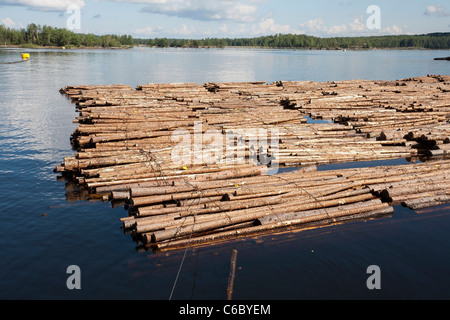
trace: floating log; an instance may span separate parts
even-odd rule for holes
[[[54,170],[83,188],[83,198],[110,200],[125,204],[129,216],[120,220],[126,230],[146,246],[164,249],[190,244],[201,243],[292,226],[305,227],[392,214],[392,204],[401,203],[413,209],[449,202],[448,196],[450,169],[448,158],[450,150],[450,107],[448,100],[450,77],[443,75],[430,75],[391,81],[356,80],[321,82],[306,81],[248,82],[229,82],[144,84],[134,88],[124,85],[92,86],[70,86],[60,89],[75,105],[79,115],[73,120],[79,125],[70,138],[76,154],[66,157]],[[395,159],[418,159],[426,161],[402,165],[319,171],[320,166],[324,164]],[[189,154],[175,152],[181,141],[187,142]],[[279,174],[280,170],[298,166],[302,168]],[[322,124],[315,120],[328,120]]]
[[[422,197],[417,199],[410,199],[403,202],[402,203],[403,206],[408,207],[414,210],[419,209],[428,208],[426,207],[436,206],[445,203],[450,202],[450,195],[446,194],[448,195],[438,195],[426,197]]]
[[[232,250],[230,268],[230,272],[228,280],[227,293],[227,300],[231,300],[232,298],[234,284],[235,274],[236,264],[237,254],[237,250],[235,249]]]
[[[196,246],[211,243],[215,243],[229,239],[232,239],[240,237],[265,234],[271,231],[276,230],[278,233],[280,229],[295,226],[296,229],[300,228],[300,224],[296,224],[283,227],[277,224],[271,224],[267,225],[260,225],[244,226],[241,228],[235,228],[231,230],[221,231],[189,239],[181,239],[162,242],[155,244],[156,249],[160,251],[171,250],[187,247],[187,245]],[[341,217],[335,217],[332,219],[327,219],[316,221],[306,222],[303,224],[304,228],[315,227],[333,223],[337,223],[348,220],[352,221],[360,219],[370,219],[382,216],[392,215],[394,210],[393,207],[385,207],[385,208],[353,215],[349,215]]]

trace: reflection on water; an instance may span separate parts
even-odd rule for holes
[[[111,209],[111,204],[100,201],[84,201],[86,193],[66,181],[59,181],[52,170],[64,157],[72,155],[69,139],[76,126],[72,121],[76,115],[74,106],[58,90],[68,85],[85,84],[125,84],[135,87],[140,84],[169,82],[248,81],[310,80],[317,81],[356,79],[382,79],[389,80],[429,74],[449,74],[450,64],[432,59],[447,53],[436,51],[351,51],[208,49],[155,49],[129,50],[52,50],[30,49],[31,62],[0,66],[0,184],[2,188],[2,236],[0,240],[0,297],[4,299],[168,299],[184,253],[180,251],[156,254],[134,250],[134,242],[120,230],[119,218],[124,216],[123,205]],[[450,226],[449,207],[442,207],[420,214],[399,206],[392,217],[364,222],[353,222],[316,229],[235,240],[215,246],[189,249],[174,292],[174,299],[225,299],[231,249],[238,249],[237,267],[233,299],[420,298],[449,298],[450,239],[448,232]],[[365,287],[367,265],[378,264],[382,271],[382,290],[374,292]],[[74,263],[82,270],[82,290],[72,291],[66,288],[66,267]],[[0,49],[0,61],[12,61],[20,58],[21,49]]]

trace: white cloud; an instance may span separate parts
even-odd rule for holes
[[[219,0],[215,1],[207,0],[110,0],[116,2],[142,4],[147,5],[141,9],[141,11],[150,13],[161,14],[169,16],[174,16],[196,20],[207,21],[230,21],[247,22],[256,21],[254,16],[258,8],[255,3],[259,1],[252,1],[249,3],[243,0]]]
[[[283,33],[289,33],[290,31],[290,26],[288,25],[282,25],[276,24],[274,20],[271,18],[267,18],[259,22],[257,26],[256,25],[252,26],[252,30],[254,34]]]
[[[355,18],[352,22],[348,24],[349,30],[353,32],[362,32],[367,30],[367,24],[362,22],[363,20],[363,18],[361,17],[359,18]]]
[[[331,35],[335,35],[344,34],[348,31],[348,29],[347,25],[341,25],[339,26],[333,26],[329,28],[328,28],[326,32]]]
[[[54,11],[63,11],[67,10],[71,6],[78,6],[81,10],[85,5],[85,0],[0,0],[0,5],[6,5],[23,6],[33,10]]]
[[[366,24],[362,22],[362,17],[358,18],[354,18],[352,22],[340,25],[330,26],[332,27],[327,27],[321,19],[314,19],[307,22],[301,25],[301,28],[305,29],[316,34],[320,33],[330,35],[354,34],[363,32],[367,30]]]
[[[382,29],[382,32],[385,33],[393,35],[399,34],[403,34],[403,32],[401,28],[395,25],[391,26],[393,27],[389,27]]]
[[[402,34],[403,32],[401,28],[395,25],[379,30],[372,30],[368,29],[363,17],[354,18],[352,22],[347,23],[340,25],[331,26],[331,27],[326,26],[322,19],[319,18],[313,19],[301,24],[300,27],[303,33],[310,35],[319,36],[351,36],[368,35],[372,35],[376,33],[397,34]]]
[[[13,28],[16,27],[16,23],[11,19],[7,17],[7,18],[2,19],[2,23],[5,27],[9,28]]]
[[[307,21],[307,22],[300,24],[300,27],[303,31],[303,33],[310,33],[314,35],[314,34],[323,33],[327,33],[328,29],[321,18],[315,18],[317,19],[312,19]]]
[[[427,6],[426,10],[424,13],[424,15],[428,15],[430,16],[435,15],[433,16],[443,17],[450,16],[450,12],[446,12],[445,8],[442,5],[438,4],[436,5],[431,5]]]
[[[176,34],[185,35],[189,35],[195,32],[195,28],[191,27],[186,26],[188,25],[183,24],[178,28],[174,29],[173,33]]]
[[[147,26],[148,27],[142,28],[141,28],[134,30],[135,35],[136,34],[145,35],[152,35],[157,33],[161,31],[163,28],[159,26],[155,28]]]

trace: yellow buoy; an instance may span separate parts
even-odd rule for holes
[[[28,53],[22,53],[22,59],[25,60],[29,60],[30,58],[30,54]]]

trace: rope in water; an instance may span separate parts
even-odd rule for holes
[[[19,61],[5,62],[0,62],[0,64],[14,64],[29,61],[27,60],[21,60]]]

